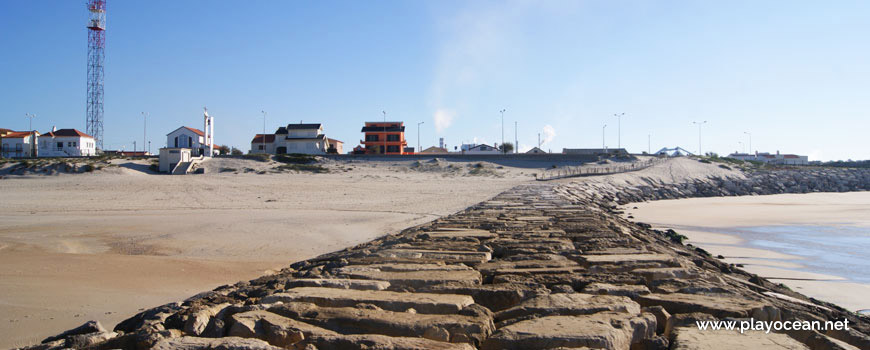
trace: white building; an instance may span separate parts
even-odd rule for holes
[[[69,157],[92,156],[96,155],[96,148],[94,138],[76,129],[59,129],[38,136],[38,157]]]
[[[285,127],[281,127],[273,134],[257,134],[251,142],[251,153],[289,154],[293,153],[308,154],[326,154],[329,147],[329,140],[323,132],[322,124],[319,123],[299,124],[289,124]]]
[[[531,149],[528,151],[524,153],[528,154],[546,154],[547,152],[543,150],[538,147],[535,147]]]
[[[206,109],[204,109],[203,122],[204,131],[191,127],[183,126],[167,134],[167,139],[166,148],[192,148],[192,156],[200,156],[202,155],[210,157],[215,153],[214,148],[214,118],[209,116]]]
[[[36,155],[38,151],[36,149],[34,140],[38,140],[39,133],[35,131],[31,132],[17,132],[9,130],[2,137],[2,144],[0,144],[0,156],[8,158],[21,158],[32,157]]]
[[[471,147],[462,153],[467,154],[480,154],[497,155],[503,153],[495,147],[484,144],[481,144]]]
[[[791,154],[781,154],[778,150],[775,155],[766,152],[760,153],[756,152],[755,154],[739,153],[732,153],[726,157],[745,161],[757,161],[770,164],[783,165],[805,165],[809,164],[808,160],[808,156],[803,156]]]

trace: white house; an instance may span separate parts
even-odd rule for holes
[[[482,154],[495,155],[503,153],[495,147],[484,144],[474,146],[464,151],[464,154]]]
[[[293,153],[310,154],[326,154],[329,147],[329,142],[326,136],[323,132],[323,126],[319,123],[311,123],[305,124],[301,123],[299,124],[289,124],[285,127],[281,127],[273,134],[257,134],[251,142],[251,153],[260,153],[283,154]]]
[[[2,137],[2,144],[0,144],[0,153],[3,157],[12,158],[34,157],[38,152],[35,148],[35,144],[34,140],[38,140],[40,134],[36,131],[30,132],[17,132],[9,130]]]
[[[76,129],[58,129],[38,136],[38,157],[68,157],[91,156],[96,155],[96,148],[94,138]]]
[[[206,134],[199,129],[183,126],[167,134],[167,148],[191,148],[193,156],[198,156],[203,155],[210,156],[210,150],[214,145],[206,143]]]
[[[538,147],[535,147],[531,149],[528,151],[524,153],[528,154],[544,154],[548,153],[544,151]]]

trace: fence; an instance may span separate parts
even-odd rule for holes
[[[546,170],[535,178],[539,181],[544,181],[564,178],[614,174],[641,170],[651,166],[662,163],[668,159],[665,158],[656,158],[643,161],[633,162],[626,164],[610,164],[598,166],[567,166]]]

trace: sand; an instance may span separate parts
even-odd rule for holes
[[[142,309],[180,300],[221,285],[255,278],[295,262],[357,244],[464,209],[530,179],[534,170],[519,168],[500,168],[486,164],[472,174],[473,164],[460,163],[421,167],[410,162],[326,162],[327,174],[295,173],[272,173],[273,164],[247,160],[223,159],[204,164],[208,174],[183,176],[150,175],[144,162],[115,161],[116,165],[93,173],[46,176],[7,176],[0,184],[0,348],[28,345],[92,319],[101,321],[107,328]],[[238,169],[221,173],[220,169]]]
[[[785,194],[780,195],[683,199],[630,204],[625,206],[626,216],[631,215],[634,221],[645,222],[659,228],[672,228],[690,238],[687,242],[701,247],[715,255],[723,255],[729,263],[744,264],[744,269],[768,278],[777,283],[783,283],[793,289],[806,295],[834,303],[851,310],[869,309],[870,303],[866,297],[870,292],[870,284],[850,282],[842,276],[815,273],[805,270],[801,257],[770,250],[747,247],[747,242],[735,235],[725,234],[721,232],[741,227],[784,225],[809,225],[870,227],[870,192]]]

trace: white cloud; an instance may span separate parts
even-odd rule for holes
[[[454,112],[448,110],[442,109],[437,109],[433,117],[434,122],[436,130],[439,133],[448,128],[452,124],[455,114]]]
[[[556,137],[556,133],[555,128],[548,124],[546,125],[545,125],[542,131],[542,136],[541,143],[542,141],[542,146],[547,144],[551,142]]]

